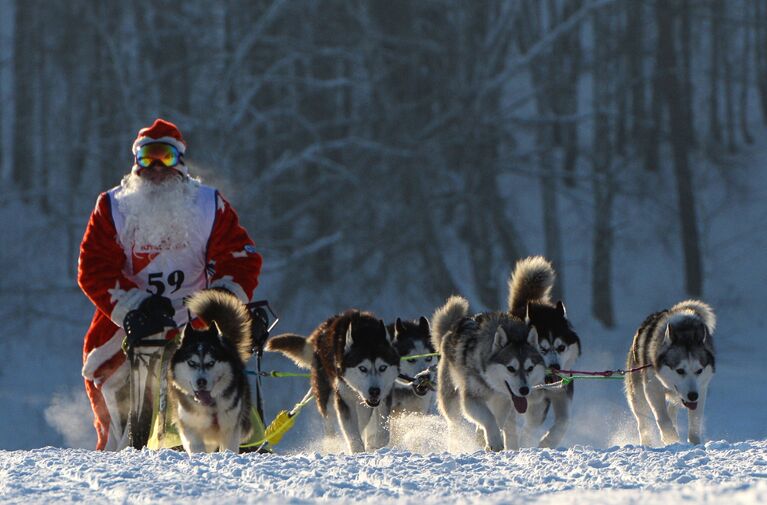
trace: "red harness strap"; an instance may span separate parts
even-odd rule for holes
[[[553,370],[553,373],[567,375],[571,376],[575,374],[580,374],[584,375],[597,376],[609,377],[615,375],[625,375],[629,373],[633,373],[648,368],[652,366],[651,363],[643,366],[634,368],[627,370],[620,369],[616,370],[596,371],[561,370]]]

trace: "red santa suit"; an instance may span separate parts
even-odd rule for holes
[[[111,412],[117,412],[115,393],[121,383],[125,383],[129,368],[121,348],[125,332],[121,329],[125,315],[153,293],[170,298],[176,311],[174,319],[179,326],[187,321],[188,313],[183,305],[183,298],[203,288],[220,287],[229,290],[245,303],[249,301],[257,285],[262,261],[245,229],[240,225],[236,212],[216,190],[186,177],[186,167],[182,165],[185,183],[195,187],[189,215],[177,217],[197,220],[183,244],[171,247],[135,246],[120,241],[127,220],[117,201],[121,185],[101,194],[92,213],[81,245],[78,270],[78,284],[97,308],[84,340],[82,373],[95,416],[94,425],[98,434],[97,450],[121,448],[116,436],[110,436]],[[152,128],[141,131],[134,147],[158,132],[163,140],[185,147],[179,133],[172,124],[158,120]]]

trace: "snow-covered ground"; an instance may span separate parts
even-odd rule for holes
[[[0,498],[1,502],[56,503],[61,501],[135,503],[290,503],[417,503],[421,505],[444,503],[580,503],[641,504],[682,502],[699,503],[755,504],[767,501],[767,441],[712,442],[696,447],[678,445],[657,449],[629,446],[597,449],[581,446],[558,450],[524,449],[518,452],[449,454],[445,453],[420,454],[398,449],[383,449],[373,453],[350,456],[312,452],[284,455],[237,455],[230,453],[191,456],[173,451],[128,450],[118,453],[98,453],[90,450],[45,448],[28,451],[0,451]]]

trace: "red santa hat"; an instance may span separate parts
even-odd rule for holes
[[[173,145],[181,155],[185,153],[186,143],[180,131],[175,124],[158,117],[150,127],[142,128],[139,132],[132,146],[132,151],[135,156],[139,148],[146,144],[159,142]],[[174,168],[184,174],[188,174],[188,170],[185,164],[181,162]]]
[[[138,135],[132,146],[132,152],[135,155],[140,147],[148,143],[161,142],[171,144],[182,154],[185,152],[186,144],[180,131],[175,124],[160,118],[159,118],[149,127],[139,130]]]

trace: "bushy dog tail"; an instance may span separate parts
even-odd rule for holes
[[[710,334],[713,334],[716,326],[716,317],[712,308],[707,304],[699,300],[690,299],[678,303],[670,309],[670,313],[682,313],[691,312],[705,324]]]
[[[509,296],[508,301],[508,309],[511,314],[524,319],[526,315],[528,302],[533,301],[550,302],[549,296],[554,283],[556,274],[550,262],[541,256],[533,256],[518,261],[508,281]]]
[[[215,322],[226,339],[233,343],[242,361],[247,362],[252,355],[251,318],[246,306],[234,295],[225,291],[215,290],[201,290],[190,297],[186,302],[187,308],[195,315],[199,317],[209,325]]]
[[[296,365],[302,368],[310,369],[313,361],[313,348],[306,338],[296,334],[283,334],[270,338],[267,342],[265,348],[267,351],[279,352],[291,359]]]
[[[446,303],[441,307],[436,310],[432,318],[431,339],[434,349],[439,353],[442,340],[447,332],[461,319],[467,316],[469,311],[469,301],[460,296],[454,295],[447,299]]]

